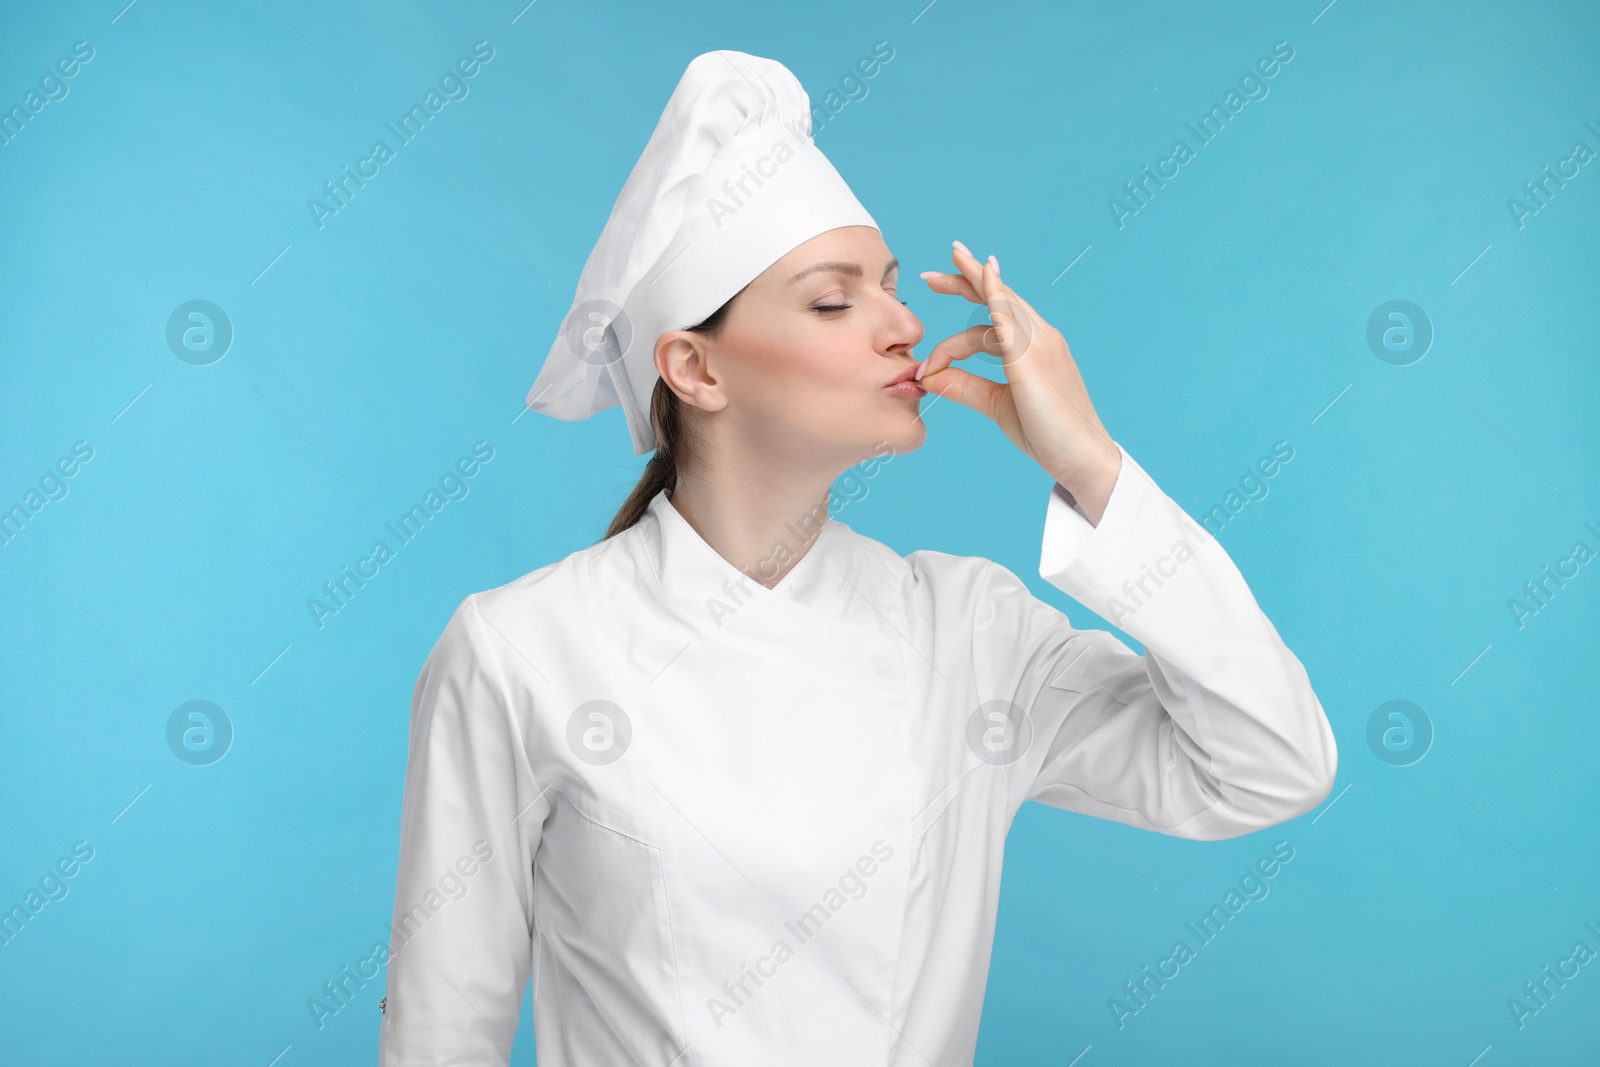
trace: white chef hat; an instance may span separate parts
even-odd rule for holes
[[[656,447],[648,411],[655,382],[654,345],[661,333],[700,323],[778,259],[814,236],[841,226],[878,226],[813,140],[809,98],[793,74],[777,61],[736,51],[706,52],[690,61],[640,157],[633,168],[582,271],[571,307],[526,400],[527,407],[564,420],[581,420],[621,402],[637,456]]]

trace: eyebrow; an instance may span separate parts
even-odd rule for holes
[[[824,261],[812,265],[802,270],[791,277],[786,284],[792,284],[813,273],[822,272],[832,272],[860,278],[864,273],[861,267],[857,263],[845,261]],[[900,265],[900,261],[896,258],[891,260],[885,269],[883,277],[886,277]]]

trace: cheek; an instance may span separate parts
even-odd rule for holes
[[[740,361],[738,380],[731,383],[736,401],[758,425],[781,437],[795,441],[812,440],[853,441],[864,434],[883,436],[915,411],[907,408],[908,401],[883,394],[880,384],[890,375],[885,361],[874,353],[871,337],[857,337],[837,328],[821,329],[818,324],[798,323],[780,334],[738,339],[732,347],[750,358]]]
[[[775,405],[790,407],[803,398],[813,402],[840,403],[848,397],[871,394],[871,364],[839,336],[818,336],[801,330],[768,343],[753,369],[754,373],[746,384],[747,388],[762,394],[765,408]]]
[[[888,374],[882,359],[872,354],[870,346],[852,349],[836,345],[834,349],[816,349],[802,356],[799,366],[804,378],[788,392],[796,400],[803,398],[807,401],[806,422],[819,432],[819,436],[831,439],[852,438],[880,419],[889,408],[892,398],[882,393],[881,382]]]

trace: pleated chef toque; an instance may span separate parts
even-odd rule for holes
[[[580,275],[573,303],[526,399],[527,407],[562,420],[579,420],[621,403],[637,456],[656,447],[648,411],[655,382],[654,346],[661,333],[699,323],[777,260],[812,237],[840,226],[878,226],[813,140],[809,98],[793,74],[776,60],[721,49],[699,55],[689,63],[642,153],[633,168]]]

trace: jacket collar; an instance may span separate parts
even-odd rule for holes
[[[838,598],[851,564],[848,529],[825,514],[815,540],[777,585],[769,589],[728,561],[706,542],[661,490],[652,498],[645,515],[654,525],[646,530],[663,586],[701,619],[717,626],[754,598],[778,596],[818,610],[826,610]],[[774,547],[773,559],[789,559],[810,532],[797,523],[784,530],[786,545]]]
[[[846,525],[826,516],[814,542],[775,587],[770,590],[718,554],[671,504],[664,489],[656,494],[637,523],[625,534],[640,564],[633,572],[635,580],[654,587],[657,600],[662,595],[684,626],[675,639],[680,647],[727,636],[758,647],[760,651],[877,688],[897,688],[904,680],[898,639],[886,635],[871,616],[882,615],[888,592],[880,587],[887,574],[882,566],[863,566],[862,537]],[[795,547],[803,540],[804,530],[794,530]]]

